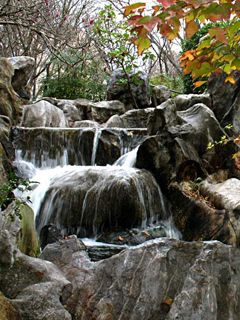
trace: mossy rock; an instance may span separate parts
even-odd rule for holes
[[[7,299],[0,291],[0,320],[20,320],[21,318],[19,314],[16,310],[11,303],[9,299]]]
[[[39,244],[37,233],[35,228],[34,215],[33,210],[26,204],[20,204],[19,209],[19,214],[21,218],[20,229],[17,239],[17,244],[20,250],[25,254],[31,256],[36,256],[40,253],[40,249]]]

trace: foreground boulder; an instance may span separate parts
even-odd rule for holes
[[[95,236],[103,232],[114,230],[122,230],[155,221],[162,218],[166,218],[162,200],[161,192],[152,175],[148,172],[144,170],[138,170],[131,168],[125,168],[116,166],[112,167],[67,167],[60,169],[55,173],[54,169],[47,172],[50,179],[49,187],[45,189],[44,195],[41,184],[33,191],[33,197],[37,199],[40,197],[43,199],[36,220],[37,227],[39,231],[46,225],[52,223],[58,226],[61,230],[67,234],[76,234],[81,237],[90,236]],[[40,194],[36,196],[39,190]]]
[[[70,314],[64,309],[63,305],[66,297],[71,289],[71,284],[65,278],[61,272],[56,266],[49,262],[30,257],[20,252],[17,247],[16,242],[16,238],[20,231],[20,221],[13,202],[0,216],[0,290],[9,300],[9,305],[12,305],[17,311],[14,313],[14,309],[9,307],[12,316],[11,320],[14,319],[14,314],[20,315],[17,319],[25,319],[34,320],[47,319],[58,320],[62,319],[67,320],[71,319]],[[6,307],[6,300],[4,303]],[[0,298],[1,302],[4,301]]]
[[[166,319],[171,320],[175,319],[227,320],[231,319],[238,320],[240,311],[240,250],[225,245],[219,242],[183,242],[174,240],[162,239],[147,242],[140,246],[126,249],[119,254],[108,259],[93,263],[89,259],[84,251],[79,249],[79,245],[74,243],[78,240],[72,238],[48,250],[47,246],[43,253],[43,257],[52,261],[60,267],[64,273],[73,283],[73,293],[67,302],[67,307],[76,320],[114,319],[118,320],[122,319],[137,320],[142,319],[151,320]],[[67,246],[70,250],[66,251]]]
[[[67,125],[65,117],[63,111],[46,101],[43,100],[38,102],[37,103],[24,106],[23,111],[23,116],[21,124],[21,126],[26,127],[66,127]]]

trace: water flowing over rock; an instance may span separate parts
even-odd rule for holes
[[[147,131],[143,129],[132,129],[128,130],[120,129],[86,128],[66,128],[62,129],[54,128],[23,128],[17,127],[12,130],[13,141],[14,145],[17,150],[17,159],[29,161],[33,163],[36,167],[55,167],[59,165],[93,165],[97,164],[101,165],[112,164],[123,154],[136,147],[137,144],[144,140]]]
[[[116,229],[124,229],[143,225],[167,218],[161,192],[156,182],[150,173],[132,168],[112,167],[67,167],[49,170],[46,175],[50,178],[50,182],[46,183],[44,193],[41,184],[34,190],[33,195],[37,200],[40,207],[34,209],[37,214],[36,223],[39,231],[46,225],[52,223],[62,230],[67,234],[73,233],[83,237],[88,236],[95,236],[99,233]],[[34,199],[32,199],[33,204],[34,206]],[[38,200],[41,198],[42,202]]]
[[[43,100],[36,103],[28,105],[23,106],[23,116],[21,124],[21,126],[26,127],[66,127],[67,125],[65,117],[63,111],[46,101]]]
[[[52,261],[60,267],[63,272],[74,284],[73,293],[67,302],[68,309],[74,316],[76,320],[110,319],[119,320],[125,319],[134,320],[144,319],[149,320],[172,319],[230,320],[228,319],[238,320],[240,311],[240,284],[238,280],[240,273],[240,250],[215,241],[211,242],[183,242],[174,240],[160,239],[148,242],[143,245],[132,248],[126,249],[119,254],[108,259],[93,263],[89,261],[85,251],[79,250],[76,239],[72,238],[48,250],[47,246],[43,253],[43,257]]]
[[[128,80],[125,73],[120,69],[116,69],[113,73],[111,78],[108,84],[107,93],[107,100],[118,100],[124,103],[129,109],[140,108],[146,108],[151,105],[150,90],[147,75],[142,71],[134,71],[128,75],[130,80],[128,85]],[[131,93],[129,87],[129,83],[131,88]]]

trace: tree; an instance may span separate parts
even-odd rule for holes
[[[95,0],[2,0],[0,6],[0,55],[4,57],[22,55],[28,55],[34,57],[36,62],[34,74],[30,80],[36,90],[36,83],[39,76],[45,71],[49,72],[52,59],[56,58],[63,63],[69,65],[69,61],[65,57],[64,52],[66,48],[78,50],[83,50],[89,45],[88,40],[85,36],[85,21],[90,19],[89,12],[93,13],[94,4]]]
[[[163,37],[166,37],[170,42],[180,36],[182,26],[186,37],[190,38],[198,31],[201,26],[210,22],[224,21],[228,24],[223,28],[222,26],[209,28],[205,37],[200,42],[197,48],[187,51],[181,56],[180,60],[185,74],[191,74],[195,82],[195,86],[200,86],[207,81],[196,81],[200,77],[208,77],[214,72],[225,72],[228,76],[225,80],[235,84],[235,80],[231,73],[234,70],[240,70],[240,8],[240,2],[235,0],[157,0],[155,5],[148,8],[145,1],[135,3],[125,7],[125,14],[128,18],[129,23],[132,27],[133,32],[138,34],[135,41],[140,54],[151,45],[151,39],[150,34],[156,27]]]

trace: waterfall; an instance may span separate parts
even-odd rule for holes
[[[102,132],[102,130],[98,128],[96,128],[96,129],[93,142],[92,156],[91,159],[91,165],[94,166],[96,161],[96,155],[99,142],[100,137]]]
[[[137,141],[142,141],[146,137],[136,135],[135,142],[132,142],[134,135],[137,131],[119,130],[111,129],[106,131],[102,128],[61,129],[51,128],[17,128],[18,132],[15,139],[15,145],[20,146],[16,151],[16,164],[20,176],[31,179],[33,190],[20,195],[18,189],[14,192],[18,196],[30,198],[30,204],[34,210],[38,232],[46,225],[53,223],[65,234],[75,233],[80,237],[95,237],[100,233],[119,229],[123,230],[137,227],[142,229],[161,224],[169,237],[179,237],[168,214],[160,187],[150,172],[134,168],[138,150]],[[120,156],[113,165],[101,166],[96,165],[98,150],[108,136],[115,139],[117,131],[119,139]]]
[[[122,155],[122,156],[113,164],[117,166],[130,167],[134,167],[136,162],[137,152],[139,148],[139,146],[137,146],[137,147],[130,151]]]

